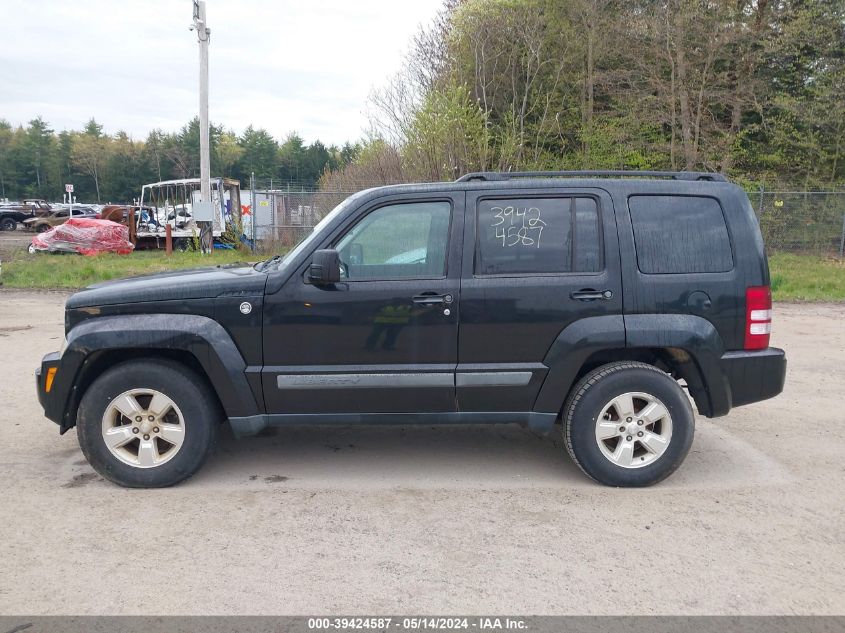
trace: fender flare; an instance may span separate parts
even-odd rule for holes
[[[708,418],[727,414],[732,405],[731,389],[720,362],[725,351],[723,342],[717,330],[710,321],[700,316],[685,314],[637,314],[625,316],[627,347],[676,348],[685,351],[695,363],[700,379],[700,384],[694,384],[688,379],[688,384],[700,413]]]
[[[646,348],[655,349],[679,349],[685,351],[695,366],[689,374],[688,384],[701,414],[710,417],[727,414],[732,405],[730,388],[719,361],[724,353],[724,344],[715,327],[705,318],[693,315],[653,314],[611,315],[584,318],[574,322],[562,330],[550,347],[543,362],[549,369],[534,404],[534,411],[558,413],[587,359],[594,354],[605,350]]]
[[[562,330],[550,347],[543,361],[549,369],[535,401],[534,411],[558,414],[584,362],[594,353],[604,349],[625,348],[625,323],[622,315],[606,315],[581,319],[572,323]]]
[[[65,415],[62,426],[68,428],[76,422],[66,418],[76,406],[69,407],[73,399],[78,401],[82,394],[76,393],[78,380],[86,362],[94,353],[124,349],[141,350],[165,350],[189,353],[204,371],[219,399],[227,417],[239,417],[264,413],[256,399],[246,377],[247,364],[229,334],[219,323],[208,317],[196,315],[160,314],[136,315],[98,317],[84,320],[68,333],[66,350],[62,353],[58,375],[62,375],[61,386],[66,392],[63,399],[60,394],[53,394],[64,405]]]

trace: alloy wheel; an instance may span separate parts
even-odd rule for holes
[[[663,455],[668,447],[672,436],[672,420],[668,410],[662,402],[651,394],[640,392],[628,392],[619,395],[605,405],[596,421],[595,434],[597,443],[604,457],[616,465],[625,468],[639,468],[653,463]]]
[[[108,450],[119,460],[129,465],[140,468],[150,468],[159,466],[174,458],[184,443],[185,433],[184,419],[177,405],[166,395],[156,390],[139,388],[127,391],[114,398],[106,408],[102,420],[102,436]]]

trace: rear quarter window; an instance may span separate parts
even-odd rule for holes
[[[639,195],[629,197],[628,204],[634,235],[639,271],[648,274],[710,273],[726,272],[733,269],[733,259],[730,239],[723,211],[718,201],[714,198],[699,196]]]

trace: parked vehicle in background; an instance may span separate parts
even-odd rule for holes
[[[100,212],[100,219],[104,219],[127,225],[129,220],[130,212],[142,222],[149,221],[144,218],[151,218],[154,211],[151,207],[143,207],[136,205],[105,205]]]
[[[16,230],[18,223],[22,223],[34,217],[32,212],[14,208],[0,207],[0,230],[5,231],[12,231]]]
[[[99,218],[125,224],[125,223],[128,218],[129,211],[132,205],[121,205],[112,204],[108,205],[104,205],[100,212]]]
[[[157,248],[162,239],[165,227],[157,222],[156,217],[162,218],[161,213],[157,214],[155,207],[134,205],[105,205],[100,214],[100,219],[107,219],[129,227],[130,213],[135,219],[135,241],[138,248],[143,249]],[[192,226],[192,215],[183,205],[169,212],[166,217],[166,223],[175,229],[179,229],[182,233],[174,233],[173,248],[181,251],[188,250],[192,240],[184,235],[184,230],[192,228],[196,232],[191,235],[199,235],[195,225]]]
[[[39,233],[46,231],[67,221],[70,217],[77,218],[98,218],[99,214],[94,208],[85,206],[78,206],[74,205],[72,209],[66,208],[62,208],[52,211],[48,215],[32,217],[23,222],[25,228],[34,230]]]
[[[182,248],[187,246],[191,240],[199,236],[199,228],[194,218],[193,205],[200,199],[200,179],[180,179],[147,184],[143,186],[139,202],[141,209],[135,216],[134,239],[138,248],[160,248],[164,246],[167,225],[171,226],[171,232],[175,247]],[[240,194],[240,181],[217,177],[211,179],[211,193],[213,208],[212,233],[214,238],[219,238],[226,230],[231,230],[240,236],[242,232]]]
[[[76,253],[84,255],[90,255],[107,252],[122,254],[132,253],[133,246],[129,240],[128,230],[125,225],[92,217],[72,217],[63,223],[33,237],[28,250],[32,253],[40,252],[59,253]]]
[[[26,199],[21,202],[11,202],[0,205],[0,230],[9,231],[16,230],[18,223],[23,223],[33,218],[47,215],[53,211],[53,206],[41,199]]]
[[[25,199],[20,202],[12,202],[0,205],[0,209],[7,210],[16,210],[38,216],[49,214],[53,209],[53,205],[41,199]]]
[[[687,390],[703,417],[724,416],[734,407],[777,396],[783,388],[787,363],[783,350],[769,347],[772,313],[769,270],[759,227],[746,193],[719,174],[676,172],[471,173],[455,182],[389,186],[362,191],[341,203],[293,250],[250,267],[194,269],[100,284],[71,296],[65,307],[66,342],[61,351],[46,356],[36,373],[38,396],[47,416],[64,432],[75,426],[85,458],[103,477],[127,487],[172,486],[197,471],[211,452],[220,423],[226,419],[237,436],[257,434],[268,426],[312,424],[519,423],[547,433],[559,422],[565,447],[578,466],[595,481],[614,486],[649,486],[678,469],[692,444],[695,421]]]

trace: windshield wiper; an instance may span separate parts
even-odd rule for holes
[[[283,256],[277,254],[270,258],[262,261],[256,264],[254,268],[258,271],[263,271],[271,265],[281,261],[283,258]]]

